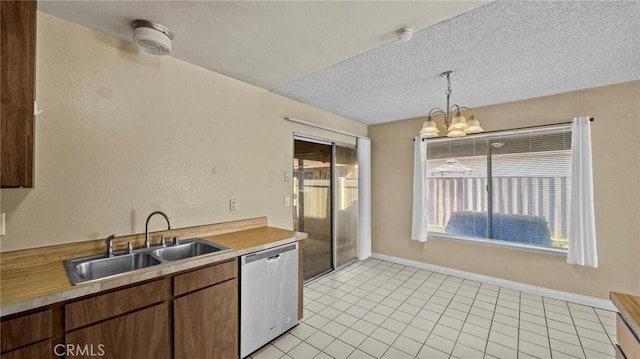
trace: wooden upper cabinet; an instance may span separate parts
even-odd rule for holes
[[[0,52],[1,76],[1,122],[0,126],[1,138],[1,175],[0,180],[2,188],[8,188],[33,187],[34,117],[35,82],[35,64],[37,5],[37,1],[7,1],[1,0],[0,4],[1,32]]]

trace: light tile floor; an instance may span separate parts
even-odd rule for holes
[[[614,312],[545,297],[375,259],[369,259],[355,263],[304,287],[304,320],[296,327],[252,355],[252,359],[279,358],[309,359],[314,358],[577,358],[615,358],[615,316]]]

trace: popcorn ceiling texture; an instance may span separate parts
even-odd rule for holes
[[[549,95],[631,81],[640,79],[640,2],[636,1],[526,1],[520,2],[498,1],[414,33],[413,39],[406,43],[395,41],[274,89],[274,92],[299,101],[366,124],[373,124],[423,116],[433,107],[445,107],[446,80],[439,77],[442,71],[455,70],[456,74],[452,79],[452,102],[462,106],[475,107]]]

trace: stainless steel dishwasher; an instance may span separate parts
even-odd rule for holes
[[[298,242],[240,256],[240,357],[244,358],[288,330],[298,324]]]

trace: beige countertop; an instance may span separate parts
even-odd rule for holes
[[[86,284],[71,285],[64,268],[62,260],[98,253],[94,247],[104,246],[103,241],[94,241],[78,244],[71,244],[26,250],[16,252],[2,253],[0,260],[1,265],[0,278],[0,315],[4,316],[76,298],[106,290],[201,266],[306,238],[307,234],[266,226],[266,217],[256,219],[167,231],[173,235],[182,234],[183,239],[197,236],[230,248],[229,250],[164,264],[117,276],[112,278]],[[133,235],[122,239],[140,241],[142,235]],[[84,246],[85,252],[80,255],[78,248]],[[153,235],[165,233],[157,232]]]

